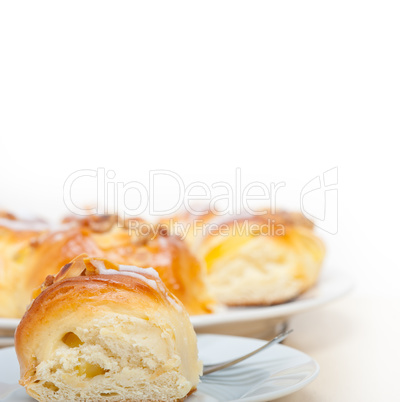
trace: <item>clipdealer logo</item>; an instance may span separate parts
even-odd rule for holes
[[[316,226],[328,233],[333,234],[337,234],[338,230],[338,168],[336,167],[326,171],[321,175],[316,176],[303,187],[300,197],[300,207],[303,214],[308,218],[313,221]],[[314,197],[319,197],[319,202],[311,202]]]
[[[220,181],[210,185],[199,181],[186,184],[180,175],[170,170],[159,170],[149,171],[147,185],[138,181],[121,182],[117,180],[115,171],[99,168],[95,170],[85,169],[74,172],[65,181],[63,191],[64,202],[70,212],[77,215],[84,216],[98,214],[117,213],[124,217],[146,214],[153,216],[162,216],[174,214],[183,209],[196,216],[203,216],[210,210],[217,215],[236,214],[243,212],[256,215],[262,215],[267,211],[274,212],[276,208],[276,200],[278,191],[287,185],[283,182],[267,184],[257,181],[243,185],[242,180],[241,168],[236,168],[233,183]],[[73,189],[81,179],[89,179],[95,182],[97,192],[95,206],[87,208],[80,205],[73,197]],[[156,205],[157,194],[159,189],[166,186],[173,187],[177,189],[174,193],[173,205],[167,208]],[[134,208],[128,206],[127,200],[128,196],[137,200]],[[263,205],[262,209],[254,208],[254,202]]]
[[[134,180],[126,182],[118,180],[116,172],[102,167],[96,169],[84,169],[76,171],[69,175],[64,184],[63,193],[64,203],[70,212],[79,216],[117,214],[124,220],[143,215],[157,218],[175,214],[186,211],[200,220],[210,211],[217,216],[235,217],[242,214],[255,215],[262,215],[268,212],[273,215],[279,208],[277,201],[278,193],[287,186],[284,181],[268,184],[258,181],[243,183],[241,168],[236,168],[232,182],[220,181],[210,184],[200,181],[185,183],[180,175],[170,170],[149,170],[146,182]],[[334,167],[311,179],[301,188],[299,196],[301,211],[305,217],[313,221],[316,226],[327,233],[334,234],[338,233],[338,168]],[[95,188],[95,199],[91,207],[86,207],[75,198],[76,194],[75,188],[82,188],[82,183],[88,180]],[[168,206],[162,203],[163,199],[159,194],[167,194],[172,197]],[[179,231],[185,233],[185,227]]]

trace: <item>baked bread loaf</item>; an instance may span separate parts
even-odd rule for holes
[[[196,389],[202,370],[198,357],[196,336],[186,311],[180,301],[167,290],[154,268],[143,269],[131,266],[116,265],[106,260],[81,256],[64,266],[56,276],[48,276],[18,326],[15,337],[15,347],[20,365],[21,383],[32,397],[40,401],[179,401]]]
[[[80,226],[90,232],[90,236],[104,257],[122,264],[129,264],[141,267],[152,267],[156,269],[167,288],[180,300],[191,315],[211,313],[215,302],[209,295],[205,282],[205,271],[204,267],[190,250],[188,246],[179,236],[169,235],[167,231],[152,225],[141,219],[134,219],[122,222],[117,222],[117,216],[110,215],[108,216],[92,216],[79,222]]]
[[[22,316],[31,297],[31,290],[34,288],[28,286],[29,290],[27,292],[27,273],[30,269],[26,267],[27,258],[35,242],[41,235],[49,230],[48,225],[42,221],[38,220],[22,220],[9,213],[0,212],[0,317],[7,317],[9,318]],[[39,281],[36,286],[41,282]]]
[[[325,253],[323,242],[314,233],[312,223],[299,213],[278,212],[273,214],[267,213],[261,215],[217,216],[210,212],[203,217],[196,217],[187,213],[174,217],[171,221],[163,220],[170,228],[183,227],[187,235],[186,240],[195,254],[206,263],[207,271],[207,279],[211,295],[223,304],[231,306],[270,305],[286,302],[298,296],[316,283]]]
[[[48,275],[54,275],[66,264],[78,255],[85,253],[92,257],[101,257],[120,264],[134,265],[145,268],[151,266],[158,271],[167,288],[181,300],[190,314],[202,314],[211,312],[213,302],[206,289],[203,269],[196,257],[191,253],[187,245],[179,238],[162,231],[158,232],[149,224],[138,220],[121,223],[116,215],[107,215],[103,216],[93,216],[82,219],[70,218],[66,220],[56,229],[40,224],[20,221],[15,218],[3,217],[0,222],[0,317],[21,317],[29,303],[33,289],[39,286]],[[140,231],[138,227],[133,228],[139,221],[147,231]]]

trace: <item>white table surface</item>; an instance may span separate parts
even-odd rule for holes
[[[285,345],[301,350],[315,359],[320,364],[320,373],[317,379],[303,389],[289,396],[279,399],[279,402],[390,402],[400,400],[400,348],[399,344],[400,334],[400,296],[386,297],[377,297],[358,295],[351,295],[316,310],[290,318],[290,327],[296,331],[285,341]]]
[[[279,399],[280,402],[363,402],[400,401],[400,296],[386,297],[377,297],[358,295],[352,295],[314,311],[302,314],[291,319],[290,326],[295,329],[295,333],[286,340],[285,344],[303,351],[313,357],[319,363],[321,371],[317,379],[305,388],[289,396]]]

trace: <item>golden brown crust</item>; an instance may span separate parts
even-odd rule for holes
[[[15,216],[6,213],[2,213],[0,219],[0,316],[7,317],[17,317],[22,315],[30,296],[26,289],[27,280],[31,267],[29,260],[33,250],[38,240],[48,229],[47,225],[38,220],[32,221],[19,220]]]
[[[20,384],[25,386],[29,394],[39,400],[49,400],[43,394],[46,390],[46,384],[52,384],[62,395],[70,389],[92,395],[99,383],[90,381],[90,373],[86,371],[87,360],[83,357],[78,359],[71,348],[80,348],[81,356],[85,356],[95,347],[97,361],[103,362],[113,356],[112,373],[120,380],[124,375],[134,385],[137,378],[131,378],[120,364],[126,353],[126,349],[117,356],[115,342],[121,342],[120,349],[126,345],[127,336],[135,336],[133,342],[129,341],[130,346],[142,341],[145,349],[147,337],[153,338],[156,343],[172,342],[173,349],[164,349],[170,351],[170,358],[175,359],[175,353],[180,356],[181,368],[171,368],[168,358],[159,369],[154,368],[154,373],[149,375],[149,381],[158,381],[158,387],[162,382],[167,368],[181,374],[194,388],[202,369],[197,357],[196,338],[187,313],[178,299],[170,293],[154,270],[114,264],[104,259],[92,258],[82,255],[67,264],[57,275],[47,277],[40,290],[23,317],[15,334],[15,348],[20,365],[21,377]],[[103,346],[111,327],[115,328],[116,333],[112,337],[113,352]],[[130,368],[140,370],[142,374],[148,371],[143,368],[145,364],[138,356],[136,365]],[[90,339],[84,336],[97,327],[99,333]],[[79,343],[73,344],[64,340],[71,333]],[[95,380],[106,381],[109,387],[113,380],[106,376]],[[134,327],[124,327],[123,323],[133,319]],[[110,370],[98,366],[101,371],[94,374],[95,377]],[[47,372],[45,368],[54,365],[59,368]],[[140,321],[149,323],[147,327],[140,327]],[[97,363],[89,361],[89,366],[96,367]],[[113,400],[130,400],[124,396]],[[59,370],[67,370],[62,374],[54,374]],[[121,391],[121,381],[115,386]],[[177,395],[183,395],[181,391],[173,391]],[[64,365],[68,354],[70,361]],[[81,376],[81,364],[83,368],[84,377]],[[84,400],[98,400],[91,397]],[[57,360],[64,363],[53,363]]]
[[[36,326],[41,325],[46,321],[65,315],[66,311],[73,311],[82,305],[94,306],[104,304],[108,306],[120,305],[126,302],[125,309],[129,310],[129,303],[135,302],[135,308],[146,310],[146,306],[150,301],[157,304],[159,308],[171,308],[171,297],[175,302],[180,304],[165,287],[160,278],[142,272],[138,277],[120,274],[99,274],[97,269],[93,265],[93,261],[101,261],[107,269],[119,268],[115,264],[103,259],[92,259],[82,254],[63,267],[57,275],[47,277],[36,296],[22,318],[15,334],[15,339],[17,354],[20,360],[21,374],[27,372],[26,358],[30,361],[30,354],[26,353],[25,344],[29,345],[28,339],[31,332],[35,330]],[[157,288],[152,287],[147,280],[150,280],[157,284]]]
[[[185,243],[176,236],[160,236],[155,239],[151,240],[136,248],[134,255],[130,254],[121,253],[117,256],[112,255],[113,260],[123,263],[131,263],[138,266],[149,266],[154,268],[158,271],[166,286],[180,299],[191,314],[201,314],[211,312],[212,299],[207,296],[207,292],[203,280],[199,280],[202,275],[202,268],[199,261],[192,254]]]
[[[63,225],[57,230],[14,230],[12,226],[3,228],[0,221],[0,259],[4,260],[2,269],[7,272],[7,280],[0,286],[8,289],[7,299],[16,306],[0,305],[0,316],[21,316],[33,290],[39,286],[48,275],[53,275],[62,267],[78,255],[85,253],[92,257],[106,258],[116,263],[134,265],[141,267],[152,267],[158,271],[169,289],[181,299],[191,314],[209,313],[212,300],[208,295],[205,287],[202,268],[199,262],[189,250],[186,244],[179,239],[153,230],[146,234],[138,233],[131,229],[133,222],[146,223],[139,218],[123,222],[116,216],[108,215],[104,216],[93,216],[80,219],[74,217],[65,219]],[[16,248],[16,252],[7,252]]]

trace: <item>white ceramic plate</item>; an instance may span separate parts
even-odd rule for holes
[[[237,335],[244,335],[256,337],[264,337],[260,330],[260,325],[264,326],[267,320],[273,321],[287,317],[319,307],[334,300],[343,296],[351,290],[353,283],[349,276],[339,271],[326,269],[322,273],[317,285],[298,298],[290,302],[274,306],[262,307],[254,307],[226,308],[216,313],[206,315],[192,316],[191,320],[196,331],[210,333],[219,333]],[[19,319],[14,319],[0,318],[0,330],[11,331],[15,330],[19,322]],[[238,325],[236,324],[246,323],[246,326]]]
[[[306,354],[283,345],[276,345],[233,367],[204,377],[198,387],[197,391],[186,400],[190,402],[225,402],[232,401],[255,402],[268,401],[285,396],[302,388],[317,377],[319,370],[318,364]],[[211,364],[237,357],[257,348],[264,344],[263,340],[230,336],[205,334],[198,336],[199,354],[204,364]],[[0,401],[21,402],[34,401],[18,383],[19,375],[19,368],[14,348],[0,349]]]

